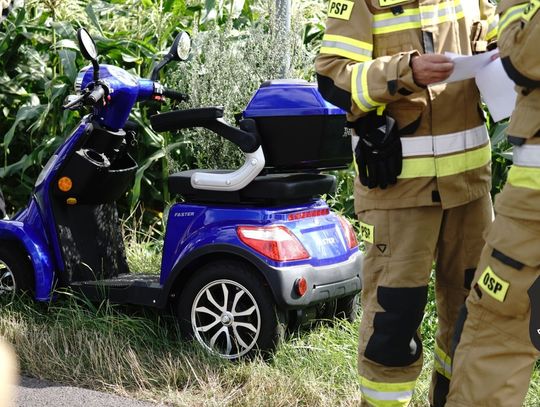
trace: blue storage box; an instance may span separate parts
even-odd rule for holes
[[[243,118],[252,118],[256,121],[266,159],[266,167],[282,171],[315,170],[345,168],[352,160],[350,133],[346,127],[345,112],[324,100],[317,88],[316,84],[300,80],[274,80],[263,83],[253,96],[243,114]]]

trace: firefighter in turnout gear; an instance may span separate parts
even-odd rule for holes
[[[327,25],[316,66],[320,92],[327,100],[344,109],[356,135],[354,149],[359,176],[355,180],[355,210],[360,221],[362,238],[366,246],[364,265],[358,369],[363,406],[408,406],[424,359],[419,329],[423,316],[432,266],[436,262],[436,292],[439,323],[435,346],[435,366],[430,394],[430,403],[436,407],[444,403],[451,373],[451,341],[459,310],[468,294],[483,244],[482,233],[492,219],[490,192],[490,144],[479,102],[479,94],[473,80],[440,84],[453,71],[453,64],[443,53],[469,54],[484,51],[497,34],[497,18],[494,6],[487,0],[329,0]]]
[[[540,1],[501,0],[498,7],[500,17],[498,42],[502,64],[510,78],[515,82],[518,98],[507,130],[508,140],[514,145],[513,165],[509,171],[507,182],[502,191],[495,199],[496,219],[486,235],[486,244],[483,250],[471,291],[462,315],[464,323],[459,324],[456,333],[457,347],[455,353],[452,378],[447,406],[472,406],[479,407],[522,406],[535,363],[540,355],[540,188],[540,93],[540,55],[537,50],[540,39]]]

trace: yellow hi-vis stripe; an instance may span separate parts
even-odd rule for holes
[[[328,54],[341,56],[359,62],[364,62],[372,59],[373,44],[338,35],[325,34],[323,37],[320,52],[322,54]]]
[[[496,15],[489,17],[487,22],[488,24],[488,32],[486,36],[486,40],[488,41],[497,37],[498,29],[498,24],[499,20],[498,15]]]
[[[351,87],[353,100],[359,108],[361,110],[365,112],[369,112],[385,104],[383,103],[377,102],[372,99],[369,94],[369,90],[367,78],[368,71],[372,62],[374,61],[368,61],[363,63],[359,63],[354,66],[351,77]]]
[[[375,407],[404,407],[408,406],[412,397],[416,381],[401,383],[386,383],[370,381],[364,377],[360,376],[360,388],[362,397]]]
[[[390,12],[373,15],[373,25],[372,29],[374,35],[384,34],[409,29],[421,28],[423,26],[429,26],[441,24],[445,22],[457,20],[463,18],[464,14],[460,0],[448,0],[447,2],[431,5],[423,5],[418,8],[405,9],[403,13],[396,15]]]
[[[506,29],[508,25],[517,20],[520,19],[527,5],[525,4],[521,4],[508,8],[502,15],[499,21],[498,28],[498,35],[500,36],[502,32]]]
[[[405,158],[403,160],[402,172],[398,178],[404,179],[422,177],[441,177],[459,174],[471,170],[476,169],[488,164],[491,159],[491,149],[489,143],[487,145],[478,149],[442,157]]]
[[[452,373],[452,361],[451,357],[446,354],[438,345],[435,341],[434,354],[434,364],[436,371],[445,377],[450,380]]]
[[[509,170],[508,175],[507,182],[513,186],[518,187],[536,190],[540,190],[540,168],[529,167],[525,167],[519,166],[514,164]]]

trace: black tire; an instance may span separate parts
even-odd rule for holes
[[[26,252],[19,245],[12,241],[0,241],[0,298],[7,296],[12,299],[14,295],[26,292],[30,293],[34,292],[35,286],[34,271],[29,258]]]
[[[341,298],[337,299],[336,304],[334,315],[335,318],[338,319],[346,320],[350,322],[354,322],[358,316],[359,308],[359,293],[354,295],[348,296]]]
[[[351,322],[351,323],[355,321],[358,315],[359,307],[359,294],[354,294],[321,304],[318,308],[317,313],[317,318],[329,322],[330,324],[336,319],[345,320]]]
[[[258,271],[249,265],[238,261],[225,260],[218,262],[210,263],[197,270],[181,292],[177,307],[177,315],[182,335],[186,338],[194,339],[211,352],[225,359],[234,360],[241,358],[250,358],[258,354],[268,356],[276,347],[284,333],[282,313],[277,310],[272,294],[261,277],[257,275]]]

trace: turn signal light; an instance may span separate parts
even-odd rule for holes
[[[298,295],[298,296],[302,297],[307,291],[308,286],[307,285],[307,280],[303,277],[299,277],[301,278],[296,279],[294,283],[294,287],[295,291]]]
[[[64,177],[66,176],[62,177],[58,180],[58,188],[63,192],[67,192],[71,190],[73,185],[72,182],[72,180],[68,177]]]
[[[358,246],[358,242],[356,234],[352,226],[346,218],[340,215],[339,218],[342,228],[345,234],[346,241],[349,248],[354,248]]]
[[[300,260],[310,258],[309,254],[301,243],[289,229],[283,226],[274,226],[265,227],[243,226],[237,227],[237,233],[240,240],[252,249],[273,260],[282,262],[287,261]]]

